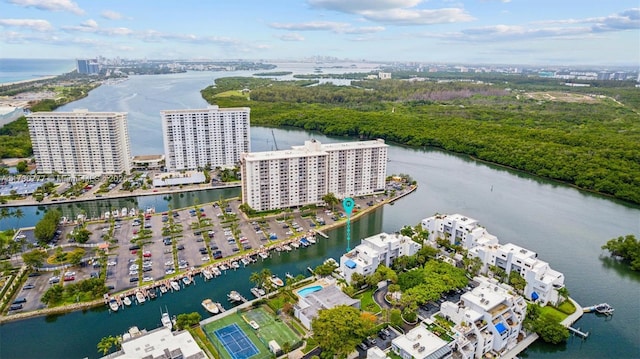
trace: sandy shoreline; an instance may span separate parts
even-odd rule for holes
[[[48,76],[44,76],[31,79],[23,80],[12,82],[4,82],[0,83],[0,86],[10,86],[20,84],[25,84],[27,83],[39,81],[51,79],[58,77],[60,75],[52,75]]]

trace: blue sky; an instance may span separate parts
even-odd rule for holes
[[[107,57],[169,59],[299,59],[314,56],[330,56],[355,60],[506,64],[640,66],[640,2],[636,0],[381,0],[162,0],[147,1],[126,0],[0,0],[0,56],[15,58],[75,58],[103,56]]]

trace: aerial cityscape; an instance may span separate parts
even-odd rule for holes
[[[465,1],[380,0],[366,1],[305,0],[296,3],[188,4],[169,1],[151,7],[136,3],[100,3],[83,0],[6,0],[1,2],[0,128],[0,358],[216,358],[220,359],[319,358],[565,358],[640,357],[640,304],[637,300],[640,266],[640,6],[628,0],[592,6],[577,2],[525,4],[509,0]]]

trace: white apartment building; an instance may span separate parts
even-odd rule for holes
[[[237,165],[240,160],[241,153],[250,152],[250,109],[245,107],[241,108],[223,108],[213,105],[203,109],[167,110],[161,112],[166,166],[168,171],[195,170],[206,167],[208,164],[211,168]]]
[[[353,273],[358,273],[365,276],[372,274],[377,268],[381,264],[389,267],[395,259],[401,256],[410,256],[416,254],[422,246],[411,239],[398,233],[388,234],[384,232],[361,240],[361,243],[350,251],[341,256],[340,261],[340,270],[345,279],[350,283]]]
[[[424,230],[428,231],[429,235],[427,243],[435,247],[435,240],[439,238],[448,239],[451,244],[459,245],[468,250],[468,257],[478,257],[483,263],[481,271],[486,273],[490,266],[497,266],[509,274],[515,271],[525,279],[527,283],[523,293],[527,299],[537,301],[542,305],[549,303],[556,304],[559,298],[557,290],[564,287],[564,275],[550,268],[548,263],[538,259],[536,253],[510,243],[503,245],[499,244],[497,237],[488,233],[485,228],[479,225],[477,220],[458,214],[451,215],[436,215],[422,220],[421,225]]]
[[[498,244],[498,238],[488,233],[485,228],[480,226],[477,220],[458,214],[451,215],[437,215],[423,219],[421,222],[422,229],[428,232],[428,240],[431,245],[435,245],[437,239],[448,239],[452,245],[459,245],[466,249],[470,249],[479,245]]]
[[[561,273],[550,268],[548,263],[537,258],[537,253],[510,243],[502,245],[497,244],[475,247],[469,251],[469,257],[479,257],[484,265],[483,271],[487,271],[488,267],[493,265],[502,269],[507,273],[516,272],[524,278],[526,282],[524,290],[525,298],[535,301],[544,306],[548,303],[557,304],[559,297],[557,290],[564,287],[564,275]]]
[[[97,176],[105,174],[119,174],[123,172],[128,173],[131,168],[131,157],[130,144],[127,123],[127,113],[121,112],[90,112],[84,108],[70,112],[35,112],[28,115],[27,120],[38,172],[48,174],[56,172],[60,174],[73,175]]]
[[[488,353],[494,353],[501,354],[513,348],[517,343],[518,336],[522,331],[522,322],[525,318],[526,312],[526,302],[521,296],[514,294],[512,288],[507,285],[502,284],[484,277],[477,277],[473,279],[481,284],[475,288],[463,294],[458,303],[446,302],[442,303],[440,313],[446,318],[450,319],[455,325],[453,329],[456,334],[455,349],[461,354],[463,359],[482,358]]]
[[[256,211],[263,211],[304,205],[321,203],[324,195],[331,192],[338,198],[366,195],[383,192],[385,188],[387,157],[387,145],[381,139],[369,141],[323,144],[315,140],[305,141],[304,146],[293,146],[290,150],[244,153],[241,158],[242,196],[244,202]]]
[[[452,358],[452,349],[446,341],[437,336],[426,328],[421,324],[412,329],[405,334],[393,339],[391,345],[391,351],[404,359],[445,359]]]

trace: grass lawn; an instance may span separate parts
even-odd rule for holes
[[[543,316],[547,316],[554,319],[555,321],[560,322],[565,319],[568,315],[549,305],[546,306],[541,308],[541,315]]]
[[[564,313],[569,315],[574,313],[576,309],[572,302],[568,300],[563,301],[557,309]]]
[[[379,313],[381,309],[378,304],[374,301],[373,296],[373,289],[368,289],[368,290],[362,293],[359,297],[361,301],[361,309],[372,313]]]
[[[267,343],[272,340],[275,340],[282,348],[286,342],[291,346],[300,341],[300,337],[294,333],[292,329],[285,323],[262,307],[259,307],[242,313],[246,321],[255,321],[260,327],[257,331],[259,337],[260,337]]]
[[[215,97],[239,97],[248,98],[246,95],[242,94],[242,92],[238,90],[231,90],[223,92],[222,92],[215,95]]]

